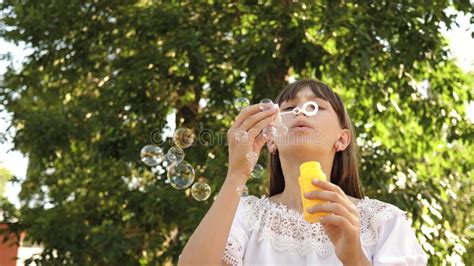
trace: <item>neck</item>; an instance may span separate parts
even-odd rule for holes
[[[302,163],[309,161],[318,161],[321,165],[322,170],[329,180],[326,181],[330,181],[331,172],[333,161],[334,156],[329,155],[313,156],[308,157],[294,156],[294,154],[287,156],[280,154],[280,160],[285,180],[285,187],[283,192],[278,195],[278,202],[285,204],[289,208],[296,210],[302,213],[303,211],[303,207],[301,197],[300,186],[299,188],[298,178],[300,174],[299,168]]]

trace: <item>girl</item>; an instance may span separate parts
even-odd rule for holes
[[[312,80],[301,80],[288,85],[275,100],[279,106],[261,112],[259,105],[249,106],[241,112],[228,132],[229,154],[229,165],[226,179],[215,201],[186,245],[180,257],[179,264],[212,265],[407,265],[426,265],[427,258],[402,210],[390,204],[363,196],[360,184],[356,157],[355,134],[349,117],[339,96],[323,83]],[[269,167],[270,172],[269,195],[258,198],[254,196],[240,197],[236,190],[245,184],[255,164],[245,156],[251,152],[259,153],[266,142],[270,150]],[[304,220],[300,189],[298,184],[299,166],[306,161],[319,161],[323,171],[330,179],[326,181],[313,180],[313,184],[320,189],[305,194],[305,198],[321,200],[325,202],[308,207],[307,211],[311,213],[324,212],[329,214],[316,223],[309,223]],[[285,134],[276,134],[274,138],[267,142],[260,132],[275,119],[277,113],[299,108],[309,101],[316,102],[320,110],[313,116],[286,114],[283,121],[289,131]],[[243,141],[236,132],[248,132],[248,141]]]

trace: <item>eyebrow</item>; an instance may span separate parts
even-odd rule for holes
[[[326,105],[330,103],[326,100],[322,98],[318,97],[310,97],[309,100],[315,101],[319,101]],[[292,103],[296,100],[296,96],[295,98],[287,100],[283,102],[282,101],[282,105],[284,104],[288,104]]]
[[[314,100],[319,100],[325,107],[329,107],[327,106],[331,104],[327,101],[321,98],[314,98]]]

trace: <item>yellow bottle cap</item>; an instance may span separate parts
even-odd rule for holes
[[[319,162],[317,161],[309,161],[300,165],[300,176],[311,176],[315,177],[319,175],[321,172],[321,167]]]

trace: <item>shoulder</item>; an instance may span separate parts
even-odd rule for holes
[[[392,204],[376,199],[366,197],[355,203],[360,213],[361,217],[367,218],[376,217],[381,220],[387,220],[394,217],[406,217],[406,212],[402,210],[396,206]]]
[[[406,227],[410,227],[410,224],[407,218],[406,212],[394,205],[377,199],[370,199],[366,197],[357,203],[357,207],[360,216],[361,230],[361,235],[363,242],[367,245],[376,244],[380,239],[380,233],[389,230],[394,230],[394,224],[401,225]]]
[[[237,212],[239,215],[248,217],[251,216],[257,216],[259,212],[260,212],[268,208],[267,203],[266,205],[265,197],[259,198],[255,196],[251,195],[245,197],[241,197],[238,207]]]
[[[426,265],[428,257],[418,241],[406,212],[394,205],[389,203],[374,199],[365,199],[360,202],[361,222],[361,239],[368,252],[372,258],[374,265],[383,264],[390,260],[393,264],[402,265]]]
[[[258,198],[255,196],[250,195],[245,197],[241,197],[237,209],[234,219],[241,223],[242,225],[249,226],[250,221],[250,217],[255,216],[257,216],[259,211],[262,209],[261,206],[263,202]]]
[[[243,225],[250,230],[258,228],[263,224],[268,222],[274,218],[275,216],[282,217],[284,216],[288,218],[294,219],[298,218],[299,214],[295,211],[286,208],[286,206],[282,204],[276,204],[269,200],[267,196],[263,195],[259,198],[256,196],[250,195],[245,197],[241,197],[237,210],[235,219],[239,221]]]

